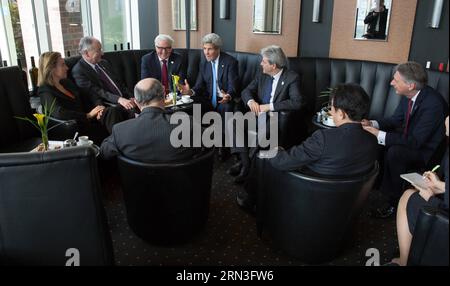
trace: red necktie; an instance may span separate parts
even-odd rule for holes
[[[169,91],[169,82],[168,75],[167,60],[162,60],[162,67],[161,82],[165,89],[166,95]]]
[[[413,103],[413,102],[410,98],[408,104],[408,109],[406,117],[406,122],[404,132],[404,136],[406,137],[408,132],[409,122],[412,109]]]

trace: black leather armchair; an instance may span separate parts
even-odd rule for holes
[[[14,67],[0,68],[0,134],[0,153],[17,152],[27,151],[31,150],[41,142],[39,131],[28,122],[15,118],[15,116],[22,117],[34,118],[29,99],[29,94],[25,85],[21,77],[21,70],[15,66]],[[73,137],[75,125],[75,121],[67,121],[52,129],[49,133],[49,140],[61,140]],[[60,123],[51,119],[49,126],[50,127]]]
[[[213,165],[213,149],[206,153],[187,162],[163,164],[164,163],[150,164],[137,162],[124,157],[118,156],[118,164],[122,185],[122,189],[127,212],[128,223],[133,231],[140,237],[150,243],[161,245],[167,245],[183,243],[190,239],[204,227],[208,217]]]
[[[14,116],[23,117],[28,117],[32,118],[32,112],[26,88],[21,77],[21,70],[17,67],[8,67],[0,69],[0,153],[23,151],[28,151],[32,149],[41,142],[40,135],[38,132],[30,123],[14,118]]]
[[[420,212],[413,236],[412,242],[408,259],[408,266],[449,266],[449,222],[448,211],[430,207],[424,207]]]
[[[66,250],[76,248],[79,252],[81,266],[94,265],[113,265],[113,254],[110,234],[101,199],[99,179],[94,149],[87,147],[74,147],[56,151],[27,153],[0,154],[0,232],[0,264],[7,265],[47,265],[64,266],[71,257],[66,257]]]
[[[378,173],[378,163],[368,174],[342,179],[326,179],[307,175],[296,172],[285,172],[275,169],[265,160],[257,159],[257,165],[260,181],[257,185],[258,190],[257,215],[257,224],[258,234],[261,235],[263,230],[267,230],[273,241],[275,247],[279,248],[289,255],[308,263],[321,263],[331,260],[336,257],[343,248],[346,241],[349,237],[353,224],[366,200]]]

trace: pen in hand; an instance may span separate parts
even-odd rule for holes
[[[426,171],[423,175],[424,180],[430,173],[434,173],[440,166],[441,165],[436,165],[431,171],[427,172]]]
[[[435,172],[440,166],[441,165],[436,165],[431,171],[431,172]]]

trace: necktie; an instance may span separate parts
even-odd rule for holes
[[[272,91],[272,87],[274,78],[273,77],[269,77],[271,78],[267,80],[266,83],[264,87],[263,94],[263,104],[269,104],[270,102]]]
[[[167,94],[169,90],[169,84],[168,73],[167,60],[162,60],[162,69],[161,78],[161,82],[165,89],[166,93]]]
[[[119,96],[123,96],[122,95],[120,91],[112,82],[106,74],[104,70],[97,65],[95,65],[95,69],[98,74],[100,79],[104,84],[107,90],[112,93]]]
[[[408,131],[410,117],[412,110],[413,102],[410,98],[409,100],[408,103],[408,110],[406,116],[406,120],[404,132],[404,135],[406,138]]]
[[[215,66],[215,61],[212,61],[212,68],[213,80],[212,97],[212,104],[214,108],[214,110],[217,106],[217,78]]]

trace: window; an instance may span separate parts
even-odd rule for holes
[[[101,14],[100,16],[102,31],[102,40],[104,51],[113,50],[115,44],[117,48],[122,44],[124,48],[129,41],[127,33],[127,28],[126,5],[125,0],[100,0],[99,2]]]
[[[112,51],[115,43],[119,48],[122,43],[126,49],[129,42],[131,48],[140,49],[138,5],[138,0],[48,0],[44,1],[16,0],[0,0],[0,50],[1,59],[9,65],[16,65],[19,58],[25,70],[31,68],[31,57],[36,58],[36,65],[40,54],[46,51],[57,51],[64,55],[77,55],[79,39],[84,36],[91,35],[102,40],[105,51]]]
[[[183,0],[172,0],[172,20],[173,30],[186,30],[186,2]],[[197,0],[191,0],[190,3],[190,25],[191,25],[190,29],[194,31],[197,30],[196,4]]]

